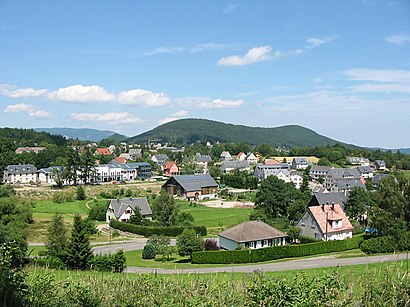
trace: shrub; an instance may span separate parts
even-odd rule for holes
[[[79,185],[80,186],[77,186],[76,190],[76,194],[77,200],[85,200],[86,198],[86,196],[85,191],[83,187]]]
[[[142,259],[154,259],[156,255],[155,249],[154,245],[150,244],[146,244],[144,247],[142,254]]]
[[[74,193],[70,192],[55,192],[53,195],[53,202],[61,204],[61,203],[70,202],[74,201]]]
[[[93,207],[91,209],[88,216],[90,219],[100,221],[105,221],[106,219],[106,212],[108,208],[109,204],[108,202],[104,204],[97,204]]]
[[[213,239],[206,239],[204,245],[204,247],[206,251],[210,251],[219,250],[219,246],[217,240]]]
[[[98,255],[94,256],[92,260],[90,261],[91,269],[98,270],[96,271],[117,272],[121,272],[125,269],[126,265],[126,260],[124,252],[121,249],[114,254],[104,255]]]
[[[160,235],[172,237],[175,237],[181,234],[186,227],[178,226],[156,227],[150,226],[132,225],[134,224],[127,223],[111,220],[111,227],[115,228],[119,230],[141,235],[146,236],[144,237],[149,237],[153,235]],[[205,226],[195,226],[194,228],[197,234],[204,236],[208,235],[207,234],[207,230]]]
[[[214,264],[219,263],[223,264],[228,263],[235,263],[258,262],[267,261],[285,258],[299,257],[341,251],[358,248],[363,239],[362,235],[351,239],[312,243],[296,245],[292,245],[276,246],[259,249],[235,251],[216,251],[218,252],[211,251],[197,252],[193,253],[192,262],[201,264],[210,263]],[[230,253],[235,252],[235,255]]]
[[[45,257],[36,257],[31,260],[32,263],[37,266],[42,267],[53,269],[66,269],[66,266],[62,260],[57,257],[53,256],[49,256]]]
[[[360,247],[363,252],[367,254],[382,253],[387,253],[403,251],[410,250],[410,232],[405,232],[399,239],[391,236],[386,236],[373,238],[366,240],[362,243]]]

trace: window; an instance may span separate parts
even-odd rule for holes
[[[262,245],[263,246],[267,246],[268,244],[268,240],[263,240]]]
[[[249,242],[249,246],[250,248],[254,248],[255,246],[254,242]]]
[[[306,219],[304,218],[303,217],[301,221],[301,225],[303,228],[306,224]]]
[[[319,239],[320,241],[321,237],[320,234],[316,233],[315,234],[315,239]]]
[[[316,228],[317,224],[316,221],[312,221],[311,229],[312,228]]]

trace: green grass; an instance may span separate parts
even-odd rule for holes
[[[215,208],[207,207],[203,205],[191,205],[186,202],[180,202],[180,212],[187,212],[191,213],[195,220],[193,224],[200,226],[206,226],[208,229],[208,234],[215,234],[226,228],[240,223],[249,220],[249,216],[252,210],[251,208]]]
[[[404,174],[405,178],[409,179],[410,181],[410,170],[402,170],[401,172]]]
[[[88,215],[89,210],[86,206],[87,200],[81,201],[76,201],[58,204],[53,202],[52,200],[42,200],[36,202],[35,208],[33,209],[34,213],[34,217],[48,217],[49,215],[53,216],[57,212],[63,215],[76,215],[74,214]]]

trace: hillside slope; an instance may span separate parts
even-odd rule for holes
[[[61,135],[73,139],[78,139],[82,141],[92,141],[97,142],[103,139],[105,139],[117,134],[113,131],[93,129],[89,128],[66,128],[60,127],[62,128],[35,128],[34,131],[42,131],[47,132],[52,134]],[[124,135],[123,139],[127,138]]]
[[[240,125],[227,124],[220,122],[202,119],[181,119],[159,126],[154,129],[136,136],[129,138],[127,142],[146,142],[150,139],[161,139],[161,142],[168,142],[180,144],[190,143],[194,143],[198,141],[207,141],[225,143],[235,143],[246,142],[255,145],[266,143],[276,146],[285,146],[290,148],[294,147],[330,145],[337,143],[337,141],[321,135],[309,129],[296,125],[290,125],[273,128],[269,128],[251,127]]]

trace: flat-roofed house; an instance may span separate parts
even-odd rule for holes
[[[135,212],[139,211],[142,217],[151,220],[153,215],[149,203],[145,197],[141,197],[137,198],[112,199],[106,212],[106,222],[109,223],[112,219],[124,222],[128,221]]]
[[[287,234],[261,221],[251,221],[242,223],[225,230],[218,234],[219,238],[219,244],[222,249],[229,250],[234,250],[238,248],[245,248],[256,249],[273,246],[281,245],[285,245],[286,243]]]
[[[167,180],[162,187],[164,189],[169,193],[173,195],[185,196],[188,200],[209,199],[217,198],[218,189],[218,185],[214,179],[208,174],[204,174],[200,175],[176,175]]]

